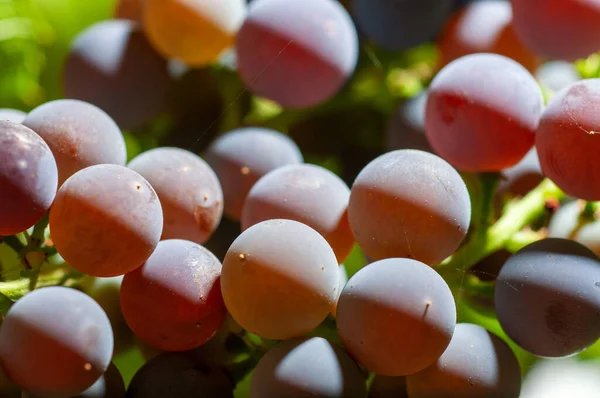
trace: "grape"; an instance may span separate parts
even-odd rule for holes
[[[523,67],[512,60],[503,56],[494,54],[474,54],[462,57],[450,63],[435,77],[430,86],[426,111],[426,134],[434,150],[454,166],[463,171],[498,171],[514,165],[520,161],[533,146],[537,127],[543,104],[540,88],[536,81]]]
[[[19,110],[6,108],[0,108],[0,120],[4,121],[8,121],[14,123],[22,123],[24,120],[27,114],[26,113]]]
[[[148,180],[156,191],[162,206],[164,217],[164,224],[162,239],[185,239],[201,244],[207,241],[219,224],[223,211],[223,193],[217,176],[207,163],[196,155],[183,149],[162,147],[154,149],[141,154],[131,161],[128,166]]]
[[[244,0],[223,0],[215,1],[193,0],[147,0],[143,17],[144,28],[149,39],[159,52],[166,57],[179,59],[190,66],[200,66],[209,64],[215,61],[224,50],[233,45],[235,35],[244,19],[246,6]]]
[[[246,230],[234,241],[226,255],[223,265],[221,284],[224,300],[230,314],[238,324],[250,332],[268,339],[286,339],[300,336],[314,329],[326,318],[336,299],[339,280],[338,264],[335,255],[325,239],[317,232],[304,224],[290,220],[268,220],[255,225]]]
[[[121,288],[121,305],[126,321],[135,334],[153,347],[166,351],[185,351],[202,345],[215,334],[225,319],[226,313],[222,299],[219,280],[222,265],[215,256],[200,245],[189,241],[172,239],[160,242],[154,252],[142,266],[125,276]]]
[[[126,159],[126,151],[125,142],[120,130],[113,120],[103,111],[95,106],[79,100],[55,100],[41,105],[30,112],[23,123],[40,135],[52,150],[58,166],[59,186],[63,184],[71,175],[86,167],[99,164],[108,164],[125,165]]]
[[[335,302],[331,311],[331,315],[335,318],[337,311],[337,307],[339,300],[339,298],[344,288],[348,281],[348,274],[344,264],[340,264],[338,271],[339,271],[339,275],[338,290],[336,291],[337,295]]]
[[[303,163],[303,157],[295,143],[288,137],[278,132],[263,128],[241,128],[229,132],[217,139],[208,149],[206,155],[206,160],[216,173],[223,187],[224,203],[224,213],[233,220],[239,220],[247,194],[258,179],[272,170],[285,165]]]
[[[572,396],[580,398],[595,398],[600,390],[600,380],[598,377],[598,365],[596,361],[582,361],[578,358],[562,359],[542,360],[538,361],[527,371],[527,375],[524,381],[522,391],[520,398],[562,398]]]
[[[58,175],[56,163],[51,151],[44,141],[34,132],[25,126],[7,121],[0,121],[0,193],[0,235],[11,235],[25,231],[39,221],[49,209],[55,197],[57,189]]]
[[[97,23],[87,28],[75,38],[67,58],[63,74],[63,84],[65,97],[79,99],[93,104],[106,111],[123,129],[134,129],[139,127],[162,111],[166,104],[170,80],[166,61],[159,56],[148,42],[141,29],[133,22],[125,20],[110,20]]]
[[[347,283],[339,300],[337,312],[337,326],[340,338],[346,349],[358,362],[369,370],[387,376],[403,376],[420,371],[432,364],[444,351],[450,342],[456,323],[456,309],[451,291],[442,277],[425,264],[409,259],[391,258],[372,263],[358,271]]]
[[[550,236],[557,238],[568,238],[576,241],[586,246],[593,251],[596,255],[600,255],[600,221],[597,219],[587,223],[583,220],[581,224],[579,218],[583,210],[583,206],[581,202],[573,201],[562,206],[553,216],[548,227]]]
[[[569,195],[582,199],[592,201],[600,200],[600,164],[597,160],[596,155],[600,149],[597,130],[599,130],[600,116],[596,110],[600,103],[600,79],[588,79],[576,83],[560,91],[550,102],[542,115],[536,137],[536,146],[544,174]]]
[[[521,197],[524,196],[541,183],[544,177],[541,168],[537,151],[533,147],[520,162],[513,166],[506,169],[501,172],[501,179],[496,192],[496,199],[501,206],[504,196],[508,195]]]
[[[416,149],[431,152],[433,151],[425,135],[425,108],[427,100],[427,92],[425,91],[420,94],[410,99],[398,106],[387,127],[385,133],[385,147],[388,151],[402,149]]]
[[[166,353],[158,356],[147,363],[138,371],[132,380],[127,392],[127,398],[185,398],[189,397],[224,398],[233,398],[233,385],[226,375],[217,367],[195,361],[191,355],[183,353]]]
[[[146,180],[134,171],[118,165],[97,165],[81,170],[68,179],[59,190],[51,210],[49,223],[54,244],[59,253],[67,263],[80,271],[93,276],[108,277],[122,275],[142,265],[154,250],[160,238],[163,222],[161,206],[154,190]]]
[[[409,398],[406,389],[406,377],[399,376],[399,377],[375,375],[369,390],[368,398]]]
[[[559,357],[570,355],[585,349],[600,337],[600,301],[598,294],[600,275],[600,260],[589,249],[577,242],[565,239],[550,238],[532,243],[519,251],[504,264],[498,277],[495,294],[495,303],[499,321],[507,335],[524,349],[538,356]]]
[[[355,237],[360,246],[369,257],[376,260],[393,257],[406,257],[415,259],[434,266],[455,251],[465,236],[469,226],[471,208],[468,191],[459,174],[445,161],[432,154],[415,150],[398,150],[383,155],[375,159],[360,172],[352,187],[349,208],[349,221]]]
[[[115,19],[126,19],[138,22],[142,22],[143,16],[143,8],[147,2],[147,0],[118,0],[114,14]]]
[[[0,358],[10,379],[27,391],[35,395],[50,396],[71,396],[76,395],[88,388],[105,372],[109,365],[113,350],[113,336],[109,320],[99,305],[87,295],[76,290],[63,287],[46,287],[29,293],[15,303],[6,316],[0,329]]]
[[[111,363],[106,372],[89,388],[74,398],[125,398],[125,385],[122,377],[119,371],[115,365]]]
[[[519,398],[521,383],[521,373],[518,361],[509,346],[498,337],[480,326],[472,324],[458,324],[449,346],[436,363],[418,373],[407,377],[408,392],[411,398],[430,398],[439,397],[450,398],[454,397]]]
[[[315,106],[333,97],[340,89],[353,72],[356,66],[358,57],[358,40],[356,30],[348,13],[336,0],[305,0],[300,2],[292,0],[262,0],[250,4],[247,18],[238,34],[236,44],[238,71],[245,84],[256,94],[270,99],[287,108],[307,108]]]
[[[345,259],[353,248],[354,238],[348,222],[347,210],[350,193],[350,189],[338,176],[326,169],[316,165],[298,164],[284,166],[270,172],[260,179],[252,188],[247,197],[242,211],[241,224],[244,230],[260,222],[271,219],[290,219],[304,223],[323,235],[334,251],[339,264]]]
[[[250,398],[276,397],[297,398],[312,397],[321,398],[367,398],[366,381],[357,365],[342,348],[320,337],[297,339],[282,342],[267,352],[257,365],[252,376],[250,390]]]
[[[536,55],[527,49],[517,37],[512,22],[512,8],[510,2],[502,0],[477,1],[467,5],[447,22],[438,40],[438,47],[440,55],[440,64],[443,66],[465,55],[477,53],[492,53],[499,54],[517,61],[527,69],[533,71],[540,63]]]
[[[554,61],[552,62],[548,62],[539,67],[535,72],[535,76],[542,86],[556,92],[561,90],[582,79],[581,77],[573,64],[568,62],[560,61]]]
[[[438,34],[453,8],[453,0],[355,0],[353,6],[353,14],[359,28],[366,36],[377,44],[390,50],[402,51],[426,42],[432,39]]]
[[[596,0],[511,0],[514,12],[514,24],[518,37],[532,50],[546,58],[570,61],[580,58],[586,57],[600,49],[600,1]]]

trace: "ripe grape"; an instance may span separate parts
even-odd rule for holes
[[[0,120],[4,121],[8,121],[14,123],[22,123],[25,118],[27,114],[26,113],[19,110],[7,108],[0,108]]]
[[[526,377],[523,384],[522,392],[520,398],[562,398],[571,396],[575,396],[579,398],[595,398],[600,388],[600,380],[598,377],[598,365],[596,361],[582,360],[576,357],[575,358],[559,359],[543,359],[535,362],[532,367],[528,369]]]
[[[561,61],[554,61],[552,62],[548,62],[539,67],[535,72],[535,77],[543,87],[547,88],[555,92],[557,92],[582,79],[578,71],[572,63]]]
[[[133,159],[128,166],[148,180],[156,191],[163,209],[164,221],[162,239],[185,239],[201,244],[207,241],[219,225],[223,211],[223,194],[220,183],[215,173],[205,161],[191,152],[182,149],[161,147],[145,152]]]
[[[426,134],[434,150],[454,166],[463,171],[498,171],[517,164],[533,146],[537,127],[543,104],[541,90],[534,78],[521,65],[506,57],[494,54],[472,54],[455,60],[442,69],[433,80],[430,86],[426,111]]]
[[[303,224],[292,220],[276,220],[263,221],[247,229],[234,241],[226,255],[223,265],[221,284],[224,300],[230,314],[238,324],[250,332],[268,339],[287,339],[300,336],[314,329],[326,318],[336,299],[339,280],[338,264],[333,251],[326,241],[318,232]]]
[[[163,221],[161,206],[155,191],[145,179],[135,172],[122,166],[105,164],[89,167],[78,172],[68,179],[59,190],[50,213],[50,225],[53,242],[60,255],[73,267],[80,271],[93,276],[108,277],[122,275],[133,270],[142,265],[154,250],[161,236]]]
[[[7,121],[0,121],[0,193],[0,236],[7,236],[25,231],[39,221],[49,209],[56,195],[58,179],[58,173],[55,159],[48,145],[33,131],[25,126]]]
[[[600,261],[594,253],[581,244],[571,240],[555,238],[548,238],[531,244],[522,249],[510,258],[503,266],[499,275],[495,293],[495,304],[499,321],[507,335],[524,349],[538,356],[559,357],[570,355],[585,349],[600,337],[600,301],[598,294],[600,275]]]
[[[454,397],[519,398],[521,384],[521,373],[518,361],[509,346],[498,337],[480,326],[472,324],[458,324],[448,348],[434,364],[422,371],[406,378],[410,398]]]
[[[592,201],[600,200],[600,164],[597,160],[596,155],[600,150],[600,137],[598,133],[600,122],[600,115],[596,110],[600,103],[600,79],[588,79],[576,83],[560,91],[549,103],[542,115],[536,135],[536,146],[544,174],[569,195],[582,199]]]
[[[149,39],[159,52],[165,57],[178,59],[190,66],[202,66],[215,62],[224,50],[233,45],[236,33],[243,21],[247,7],[243,0],[223,0],[215,1],[193,0],[147,0],[143,16],[144,28]]]
[[[319,232],[327,241],[333,249],[339,264],[345,259],[353,248],[354,238],[348,222],[347,210],[350,193],[350,189],[340,178],[330,171],[320,166],[305,164],[283,166],[270,172],[260,179],[251,189],[245,201],[242,213],[241,221],[242,231],[260,222],[272,219],[290,219],[304,223]]]
[[[415,150],[398,150],[383,155],[375,159],[363,169],[356,179],[352,187],[348,212],[351,228],[358,243],[368,256],[375,260],[394,257],[406,257],[415,259],[430,265],[435,265],[454,252],[466,235],[469,226],[471,210],[468,191],[459,174],[447,162],[432,154]],[[432,245],[432,239],[436,244]]]
[[[358,362],[369,370],[387,376],[403,376],[420,371],[432,364],[444,351],[450,342],[456,323],[456,309],[451,291],[442,277],[427,265],[411,259],[390,258],[372,263],[357,272],[346,285],[339,300],[337,312],[337,326],[340,338],[346,349]]]
[[[267,352],[257,365],[252,375],[249,398],[277,397],[296,398],[313,397],[344,398],[367,398],[366,381],[359,368],[352,359],[341,347],[320,337],[289,340],[280,343]]]
[[[86,101],[95,105],[107,112],[122,129],[134,129],[139,127],[162,111],[166,103],[170,79],[166,60],[160,57],[151,46],[136,23],[125,20],[110,20],[97,23],[84,30],[75,38],[68,55],[63,73],[63,84],[65,97]]]
[[[125,393],[126,393],[124,381],[119,371],[115,365],[111,363],[107,370],[93,385],[83,392],[73,398],[125,398]]]
[[[467,5],[448,20],[438,40],[438,47],[441,59],[440,63],[443,67],[452,61],[468,54],[481,53],[492,53],[499,54],[516,61],[532,72],[540,64],[537,56],[524,46],[517,37],[512,22],[512,8],[510,2],[502,0],[488,0],[475,2]]]
[[[110,323],[105,313],[95,301],[85,294],[73,289],[54,286],[32,291],[16,302],[9,311],[4,320],[0,329],[0,358],[9,378],[25,390],[35,395],[46,396],[72,396],[80,393],[92,385],[108,368],[113,351],[113,337]]]
[[[77,100],[55,100],[41,105],[30,112],[23,123],[42,137],[54,154],[58,168],[59,186],[63,184],[71,175],[86,167],[99,164],[108,164],[125,165],[126,159],[126,147],[122,134],[115,122],[101,109],[91,104]]]
[[[358,57],[358,40],[356,30],[348,13],[336,0],[305,0],[300,2],[292,0],[262,0],[250,4],[247,18],[238,34],[236,44],[238,71],[245,84],[256,94],[277,102],[287,108],[307,108],[315,106],[329,99],[335,95],[354,71]]]
[[[258,179],[272,170],[285,165],[303,163],[303,157],[295,143],[288,137],[276,131],[263,128],[250,127],[233,130],[218,138],[208,149],[206,155],[206,160],[216,173],[222,185],[224,200],[224,211],[227,216],[234,220],[240,219],[244,202],[249,191]]]
[[[334,317],[335,317],[337,313],[337,307],[339,300],[339,298],[344,288],[348,281],[348,274],[344,264],[340,264],[338,271],[339,271],[339,276],[338,289],[336,292],[337,296],[332,309],[330,314]]]
[[[221,264],[215,256],[200,245],[189,241],[172,239],[160,242],[154,252],[142,266],[125,276],[121,288],[121,305],[125,319],[132,330],[138,337],[155,348],[166,351],[183,351],[195,348],[203,344],[213,336],[224,321],[226,313],[221,294],[220,283]]]
[[[387,126],[385,133],[385,148],[389,151],[401,149],[416,149],[428,152],[433,152],[425,134],[425,110],[427,99],[427,92],[425,91],[420,94],[399,105]]]
[[[117,3],[114,14],[115,19],[126,19],[138,22],[142,22],[143,14],[143,9],[147,0],[118,0]]]
[[[353,14],[359,28],[366,36],[377,44],[390,50],[399,51],[405,50],[431,40],[438,34],[453,8],[453,0],[355,0],[353,6]]]
[[[557,238],[566,238],[574,240],[584,245],[593,251],[596,255],[600,255],[600,221],[596,219],[590,222],[580,221],[580,216],[584,207],[581,202],[573,201],[561,206],[557,212],[553,216],[548,227],[550,236]]]
[[[501,179],[496,192],[496,199],[501,205],[506,195],[523,197],[541,183],[544,177],[541,168],[537,151],[533,147],[520,162],[515,165],[506,169],[501,172]]]
[[[220,368],[196,361],[191,355],[183,353],[166,353],[158,356],[147,363],[136,373],[129,386],[127,393],[127,398],[163,398],[170,397],[177,398],[190,397],[233,398],[233,384]]]
[[[389,376],[375,375],[369,389],[369,393],[368,398],[409,398],[408,396],[406,384],[406,377],[402,376],[395,376],[397,377]]]
[[[524,44],[541,56],[546,58],[570,61],[580,58],[584,58],[600,49],[600,1],[596,0],[512,0],[512,5],[514,12],[514,24],[517,34]]]

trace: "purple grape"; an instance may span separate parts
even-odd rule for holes
[[[27,114],[26,113],[19,110],[6,108],[0,108],[0,120],[4,121],[8,121],[14,123],[22,123],[24,120]]]
[[[413,149],[422,150],[428,152],[433,152],[425,134],[425,110],[427,99],[427,92],[425,91],[420,94],[406,101],[399,106],[392,117],[386,129],[385,136],[385,148],[389,151],[403,149]]]

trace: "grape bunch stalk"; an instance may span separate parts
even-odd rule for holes
[[[0,325],[0,396],[8,398],[234,398],[512,398],[549,397],[532,378],[552,358],[576,357],[583,361],[600,355],[600,125],[600,0],[425,0],[119,0],[108,14],[79,29],[60,52],[46,49],[48,65],[41,75],[36,96],[0,97]],[[59,37],[81,18],[95,15],[97,4],[50,0],[58,8],[51,12],[46,1],[31,0],[31,12]],[[9,21],[16,8],[0,5],[0,24]],[[559,377],[544,381],[559,390]],[[570,390],[567,395],[586,398],[581,391]],[[40,41],[36,54],[52,44]]]

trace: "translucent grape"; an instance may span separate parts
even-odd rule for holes
[[[438,46],[441,59],[440,63],[443,67],[452,61],[468,54],[481,53],[492,53],[499,54],[516,61],[532,72],[538,66],[540,62],[536,55],[523,45],[516,35],[512,21],[512,8],[510,2],[502,0],[476,1],[467,5],[453,16],[446,24],[438,40]]]
[[[570,239],[574,240],[584,245],[593,251],[596,255],[600,255],[600,220],[596,219],[589,222],[586,219],[580,220],[584,205],[582,202],[575,201],[563,204],[553,216],[548,227],[550,237]]]
[[[337,312],[337,326],[340,338],[346,349],[358,362],[369,370],[387,376],[403,376],[420,371],[434,363],[444,351],[450,342],[456,323],[456,309],[451,291],[442,277],[425,264],[409,259],[392,258],[372,263],[358,271],[347,283],[339,300]]]
[[[55,100],[41,105],[30,112],[23,123],[41,136],[51,149],[58,166],[59,186],[63,184],[65,180],[78,171],[86,167],[99,164],[108,164],[125,165],[126,159],[126,147],[122,134],[115,122],[103,111],[94,105],[78,100]]]
[[[426,113],[426,132],[429,142],[437,153],[461,171],[498,171],[517,164],[533,146],[543,103],[540,87],[527,70],[511,59],[495,54],[475,54],[462,57],[450,63],[438,73],[430,85]]]
[[[425,110],[427,99],[427,92],[425,91],[420,94],[399,105],[387,126],[385,133],[385,148],[389,151],[401,149],[416,149],[431,152],[433,151],[425,135]]]
[[[49,209],[56,195],[58,179],[58,173],[55,160],[49,147],[37,134],[25,126],[5,121],[0,121],[0,193],[0,236],[7,236],[25,231],[39,221]]]
[[[281,342],[269,351],[260,361],[253,372],[250,389],[250,398],[276,397],[297,398],[311,397],[344,398],[366,398],[367,392],[365,379],[357,365],[342,348],[320,337],[312,337]]]
[[[0,329],[0,358],[9,377],[22,388],[34,395],[47,396],[72,396],[80,393],[92,385],[108,368],[113,351],[113,336],[109,320],[99,305],[87,295],[76,290],[63,287],[46,287],[29,293],[14,304],[6,316]]]
[[[596,0],[511,0],[514,11],[514,26],[519,37],[529,48],[545,58],[572,61],[579,58],[584,58],[600,49],[600,1]]]
[[[353,15],[361,31],[370,39],[376,43],[390,50],[400,51],[408,49],[431,40],[438,34],[453,8],[453,0],[355,0],[353,6]]]
[[[224,211],[227,216],[234,220],[240,219],[244,202],[249,191],[258,179],[272,170],[285,165],[303,163],[303,157],[295,143],[288,137],[278,132],[263,128],[241,128],[229,132],[217,139],[208,149],[206,155],[206,160],[216,173],[222,185],[224,198]]]
[[[106,372],[89,388],[75,397],[73,398],[125,398],[125,393],[126,393],[124,381],[119,371],[115,365],[111,363]]]
[[[95,105],[107,112],[121,128],[128,129],[138,128],[162,111],[166,104],[170,80],[166,60],[160,57],[151,46],[136,23],[125,20],[110,20],[97,23],[84,30],[74,39],[63,72],[63,84],[65,97],[86,101]]]
[[[406,378],[410,398],[432,398],[436,397],[453,398],[483,397],[490,398],[519,398],[521,383],[521,372],[518,361],[509,346],[498,337],[480,326],[472,324],[458,324],[448,348],[434,364],[422,371]]]
[[[582,79],[575,66],[571,62],[557,61],[552,62],[548,62],[539,67],[535,72],[535,76],[542,86],[555,92],[557,92]]]
[[[569,195],[582,199],[593,201],[600,200],[600,164],[597,160],[596,154],[600,151],[600,135],[596,134],[600,127],[600,115],[596,110],[600,103],[600,79],[588,79],[576,83],[562,90],[553,97],[542,115],[536,137],[536,146],[543,172],[548,177]]]
[[[136,335],[152,346],[165,351],[185,351],[202,345],[215,334],[225,319],[226,313],[221,294],[220,281],[221,264],[215,256],[198,244],[189,241],[172,239],[160,242],[154,252],[142,266],[125,276],[121,288],[121,305],[126,321]]]
[[[395,377],[389,376],[375,375],[370,387],[368,398],[409,398],[406,385],[406,377],[400,376]]]
[[[234,241],[226,255],[223,265],[221,284],[224,300],[230,314],[238,324],[250,332],[268,339],[286,339],[300,336],[314,329],[326,318],[336,299],[339,280],[338,265],[333,251],[324,238],[317,232],[304,224],[290,220],[268,220],[255,225],[246,230]]]
[[[52,237],[55,247],[68,264],[80,271],[93,276],[108,277],[122,275],[142,265],[153,252],[161,236],[163,221],[161,206],[155,191],[145,179],[135,172],[122,166],[114,165],[98,165],[89,167],[75,174],[65,182],[58,192],[50,213],[50,225]]]
[[[6,108],[0,108],[0,120],[4,121],[8,121],[14,123],[22,123],[24,120],[27,114],[26,113],[19,110]]]
[[[580,243],[568,239],[549,238],[530,244],[515,254],[504,264],[498,278],[495,293],[495,303],[499,321],[507,335],[524,349],[538,356],[561,357],[576,353],[588,347],[600,337],[600,299],[598,295],[600,276],[600,261],[596,255]]]
[[[127,392],[127,398],[205,397],[216,398],[233,398],[233,384],[220,368],[195,361],[191,355],[182,353],[166,353],[158,356],[147,363],[138,371],[132,380]]]
[[[247,197],[242,211],[241,224],[243,230],[260,222],[272,219],[290,219],[304,223],[323,235],[334,251],[339,264],[347,257],[353,246],[354,240],[347,216],[347,210],[350,193],[348,186],[335,174],[320,166],[304,164],[284,166],[270,172],[260,179],[252,188]]]
[[[454,252],[466,235],[469,226],[471,211],[469,195],[465,185],[459,174],[447,162],[432,154],[415,150],[398,150],[383,155],[375,159],[363,169],[356,179],[352,187],[349,208],[349,221],[357,242],[367,255],[375,260],[394,257],[406,257],[415,259],[430,265],[435,265]]]
[[[178,59],[190,66],[200,66],[209,64],[215,61],[224,50],[233,45],[236,34],[244,19],[246,6],[244,0],[223,0],[215,1],[193,0],[147,0],[143,16],[144,28],[149,39],[159,52],[165,57]]]
[[[305,0],[300,2],[292,0],[262,0],[250,4],[247,18],[238,34],[236,44],[238,71],[245,84],[256,94],[277,102],[287,108],[307,108],[318,105],[334,96],[354,71],[358,57],[358,40],[356,30],[348,13],[336,0]]]
[[[182,149],[162,147],[154,149],[143,153],[132,160],[128,166],[148,180],[157,193],[163,209],[164,223],[162,239],[185,239],[201,244],[205,243],[219,225],[223,212],[223,192],[217,176],[207,163],[199,157],[191,152]]]

